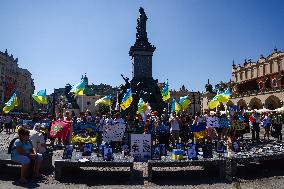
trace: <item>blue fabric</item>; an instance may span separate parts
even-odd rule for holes
[[[17,156],[12,158],[12,160],[23,165],[29,164],[31,160],[30,159],[28,156],[20,155]],[[43,159],[43,158],[42,154],[37,153],[36,158],[35,160],[38,161],[42,161]]]
[[[13,146],[11,151],[11,155],[12,159],[14,158],[18,158],[17,156],[23,155],[24,154],[19,154],[16,150],[17,147],[21,147],[23,150],[24,148],[24,150],[26,154],[30,154],[32,150],[32,146],[31,142],[27,141],[26,143],[21,142],[20,139],[16,139]]]
[[[228,118],[226,117],[220,117],[219,120],[219,127],[222,128],[229,128],[230,127],[230,123]]]

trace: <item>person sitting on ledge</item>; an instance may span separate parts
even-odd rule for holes
[[[30,134],[29,130],[25,129],[25,128],[21,126],[18,128],[18,132],[19,138],[15,140],[15,141],[11,149],[11,160],[21,164],[22,165],[21,170],[21,177],[19,181],[23,184],[27,183],[26,177],[27,178],[31,160],[35,161],[34,165],[33,174],[34,177],[37,178],[41,177],[40,173],[39,172],[41,164],[43,158],[42,154],[37,153],[34,149],[31,141],[29,138],[29,134]]]

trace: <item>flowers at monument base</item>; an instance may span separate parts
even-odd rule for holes
[[[71,142],[74,143],[88,143],[93,144],[97,142],[97,136],[92,136],[94,137],[89,136],[85,137],[78,135],[73,135],[71,139]]]

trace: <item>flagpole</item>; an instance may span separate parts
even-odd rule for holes
[[[168,108],[168,115],[170,113],[169,110],[170,112],[169,108],[170,104],[169,99],[167,105],[168,105],[167,110]]]
[[[82,96],[82,112],[84,112],[83,104],[84,94]]]

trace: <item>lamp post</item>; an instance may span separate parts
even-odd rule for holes
[[[195,94],[192,90],[193,103],[193,115],[195,118],[195,112],[196,114],[195,107]]]

